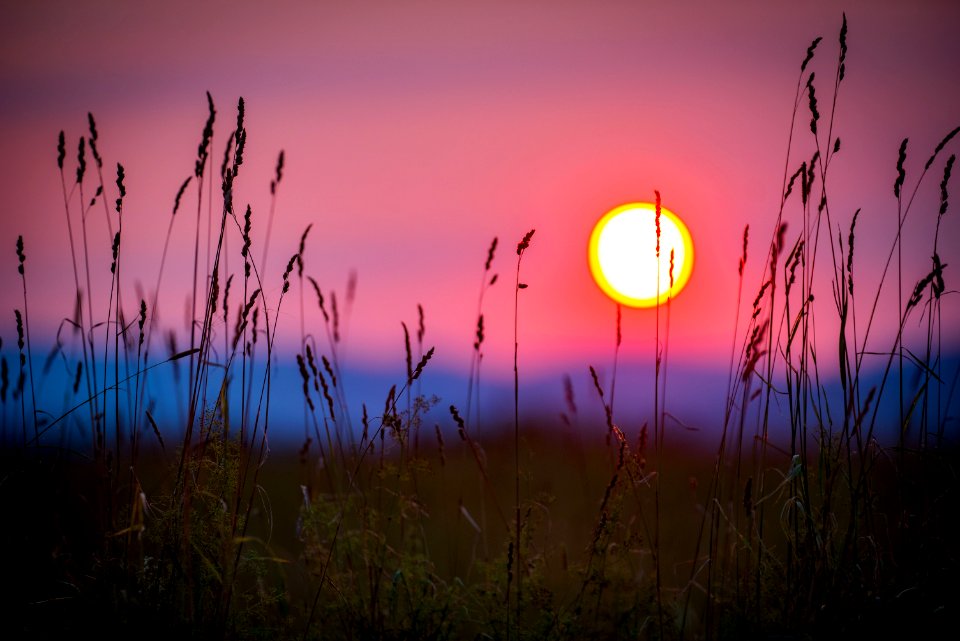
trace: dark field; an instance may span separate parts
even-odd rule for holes
[[[237,450],[211,443],[197,462],[189,525],[174,520],[175,460],[156,451],[143,452],[136,472],[145,502],[130,516],[129,483],[112,481],[76,454],[55,451],[5,452],[0,496],[6,515],[1,541],[9,553],[4,572],[5,627],[30,638],[96,629],[109,635],[166,638],[173,636],[303,638],[513,638],[615,638],[658,637],[656,555],[660,556],[665,638],[703,638],[706,626],[718,638],[818,638],[943,632],[952,624],[950,606],[956,602],[958,469],[955,449],[907,453],[902,462],[880,459],[870,474],[869,512],[853,524],[847,492],[833,491],[832,504],[814,513],[813,538],[796,525],[789,457],[776,454],[767,457],[763,501],[747,488],[761,485],[745,459],[739,483],[733,461],[715,469],[715,457],[702,450],[665,448],[660,471],[659,541],[656,532],[655,467],[635,445],[623,449],[596,434],[581,445],[568,433],[538,429],[522,437],[522,601],[518,616],[507,591],[517,589],[518,564],[512,545],[513,447],[509,438],[490,442],[479,455],[485,471],[459,439],[445,443],[442,462],[434,433],[421,434],[420,453],[406,458],[372,456],[359,467],[354,490],[331,486],[331,476],[294,452],[273,452],[263,466],[242,549],[229,524]],[[233,582],[232,609],[222,612],[226,575]],[[704,506],[713,496],[712,523],[705,521]],[[179,547],[182,531],[192,538],[189,552]],[[816,486],[811,493],[822,501],[831,491]],[[112,532],[105,524],[126,525]]]

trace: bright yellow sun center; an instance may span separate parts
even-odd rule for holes
[[[661,207],[660,226],[660,247],[659,264],[657,255],[656,206],[649,203],[629,203],[616,208],[604,215],[595,226],[591,235],[588,253],[590,269],[599,287],[615,301],[631,307],[651,307],[676,297],[690,278],[693,264],[693,245],[689,231],[680,219],[666,207]],[[670,261],[671,251],[673,255],[672,271]]]

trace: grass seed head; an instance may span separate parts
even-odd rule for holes
[[[296,354],[296,360],[301,378],[302,382],[302,391],[305,399],[311,411],[315,411],[315,407],[309,392],[309,375],[307,371],[303,356],[300,354]]]
[[[58,167],[62,172],[63,168],[66,152],[65,147],[65,133],[62,129],[59,133],[57,147],[57,161]]]
[[[801,72],[805,71],[807,66],[812,59],[814,55],[816,49],[819,44],[822,40],[822,37],[817,37],[812,41],[811,45],[807,48],[806,55],[801,65]]]
[[[855,230],[856,223],[861,210],[859,207],[852,218],[848,239],[847,271],[848,277],[848,290],[851,295],[853,294],[853,282],[852,271],[854,250]]]
[[[518,257],[522,255],[525,250],[529,247],[531,240],[535,232],[535,229],[531,229],[530,231],[526,233],[522,239],[518,244],[517,249],[517,253]]]
[[[797,178],[803,176],[802,183],[805,184],[806,168],[805,162],[802,162],[800,166],[791,176],[789,180],[783,196],[783,201],[786,201],[792,192],[795,182]]]
[[[116,201],[116,210],[119,214],[122,210],[122,201],[126,194],[125,184],[124,186],[125,172],[123,167],[119,162],[117,165],[117,173],[116,184],[118,188],[119,196]]]
[[[948,185],[951,175],[953,166],[956,159],[956,154],[950,156],[945,165],[943,178],[940,185],[940,197],[939,216],[943,216],[946,212],[948,208]]]
[[[224,289],[223,304],[223,311],[224,321],[226,324],[229,310],[228,304],[229,302],[229,295],[232,282],[234,276],[232,273],[228,278]]]
[[[298,277],[302,279],[304,266],[304,262],[302,257],[305,250],[305,243],[309,233],[313,225],[312,223],[306,227],[301,236],[298,249],[296,261],[298,272]]]
[[[411,380],[415,380],[419,378],[427,364],[433,356],[435,349],[434,347],[431,347],[425,355],[421,359],[417,365],[413,373]]]
[[[334,343],[340,343],[339,320],[339,315],[337,301],[336,292],[331,292],[331,306],[333,325],[333,331]]]
[[[894,196],[899,199],[901,195],[901,191],[905,178],[904,164],[906,157],[906,151],[908,143],[908,138],[904,138],[901,143],[898,154],[897,169],[897,176],[894,183]]]
[[[747,261],[748,249],[749,225],[748,223],[744,229],[743,233],[742,250],[742,255],[739,264],[738,270],[738,274],[742,276],[744,267],[745,267]]]
[[[138,320],[139,338],[139,346],[142,347],[144,340],[144,327],[146,319],[147,309],[146,305],[145,300],[141,299],[140,303],[140,307]]]
[[[413,371],[411,347],[409,331],[405,323],[401,321],[404,334],[405,351],[407,378],[408,382],[412,380],[413,375]]]
[[[329,388],[328,384],[322,372],[317,371],[317,374],[321,387],[323,395],[327,403],[331,420],[336,420],[334,409],[334,403]]]
[[[186,180],[182,184],[179,189],[176,195],[174,205],[172,212],[172,215],[176,215],[177,212],[180,206],[181,200],[184,193],[192,178],[192,176],[188,176]]]
[[[820,117],[820,114],[818,110],[818,105],[815,93],[815,89],[813,83],[815,77],[815,73],[811,73],[806,84],[808,95],[808,102],[811,115],[810,128],[812,133],[816,136],[817,132],[817,123]]]
[[[498,242],[498,238],[494,237],[488,250],[487,256],[484,269],[485,272],[489,271],[494,257],[495,252]]]
[[[78,184],[82,183],[86,170],[85,149],[85,139],[81,137],[78,144],[78,164],[76,172],[76,183]]]
[[[306,350],[307,362],[314,377],[314,388],[319,394],[318,369],[315,360],[314,354],[312,350],[311,346],[308,342],[306,345]]]
[[[278,186],[282,179],[284,164],[284,151],[280,150],[275,170],[275,178],[271,181],[270,190],[271,196],[275,195]]]
[[[449,411],[453,419],[458,427],[458,433],[461,439],[462,440],[466,441],[465,423],[458,410],[455,405],[451,404],[449,407]]]
[[[368,412],[365,402],[362,405],[362,416],[361,420],[363,428],[361,439],[361,444],[365,443],[368,439],[369,431],[369,419]]]
[[[95,141],[91,139],[89,141],[89,145],[91,153],[98,168],[102,168],[103,161],[100,155]]]
[[[842,24],[839,36],[840,55],[839,59],[838,78],[838,83],[844,79],[845,73],[845,61],[847,53],[847,41],[848,27],[845,12],[843,12]]]
[[[669,280],[670,288],[672,291],[674,284],[674,278],[675,256],[675,252],[674,248],[671,248],[669,258]],[[619,343],[619,331],[618,333],[618,345]],[[619,313],[619,306],[618,311]]]
[[[23,365],[24,361],[23,350],[25,345],[24,340],[24,327],[21,313],[19,309],[15,309],[16,328],[18,339],[18,348],[21,354],[21,362]]]
[[[96,141],[98,138],[98,133],[94,117],[92,113],[88,111],[88,125],[90,136],[90,141]]]
[[[659,259],[660,253],[661,227],[661,196],[659,191],[655,189],[655,217],[656,239],[656,255]]]
[[[195,177],[201,178],[205,170],[206,163],[209,155],[209,147],[213,132],[213,127],[215,122],[216,112],[213,100],[209,91],[207,91],[206,96],[208,104],[208,117],[203,130],[201,141],[198,147],[198,152],[195,167]]]
[[[418,344],[422,347],[423,339],[425,335],[425,320],[424,311],[422,305],[418,303],[417,305],[418,317],[418,323],[417,340]]]
[[[227,142],[224,149],[224,153],[221,165],[220,172],[221,179],[222,181],[226,180],[227,171],[230,169],[230,163],[231,153],[233,149],[233,145],[236,136],[236,132],[231,132],[228,137]]]
[[[318,304],[324,318],[325,323],[330,321],[329,316],[325,308],[324,298],[317,282],[314,278],[308,276],[308,279],[313,287],[318,300]]]
[[[24,265],[26,257],[24,251],[24,244],[22,235],[19,235],[16,244],[16,251],[18,259],[18,272],[20,275],[24,275]]]
[[[485,338],[484,333],[484,317],[482,313],[478,317],[476,331],[476,339],[474,343],[474,349],[478,352]]]
[[[283,280],[282,295],[288,292],[290,284],[289,281],[289,277],[293,270],[293,269],[299,258],[299,253],[294,253],[291,257],[288,262],[285,270],[283,274]]]
[[[330,377],[332,386],[335,387],[337,386],[337,379],[334,372],[328,359],[325,355],[321,355],[321,359],[324,369],[329,377]]]
[[[616,315],[616,337],[615,346],[618,348],[622,345],[622,306],[618,303],[616,307],[617,314]]]
[[[960,126],[955,128],[944,137],[936,147],[933,153],[924,166],[926,171],[933,163],[935,159],[940,152],[960,131]]]

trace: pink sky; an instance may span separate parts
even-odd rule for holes
[[[56,159],[56,134],[64,128],[68,139],[67,173],[73,177],[78,136],[86,135],[86,112],[96,115],[106,170],[121,162],[127,173],[124,248],[127,301],[134,300],[134,280],[152,288],[175,191],[192,169],[206,112],[204,91],[211,90],[219,110],[213,156],[218,167],[238,96],[246,98],[248,145],[234,200],[254,207],[254,256],[261,254],[276,154],[283,148],[287,156],[265,279],[274,302],[280,290],[280,274],[306,224],[314,223],[305,258],[307,273],[342,295],[349,272],[356,269],[360,285],[348,328],[347,358],[355,365],[403,367],[402,321],[415,326],[418,302],[426,308],[427,344],[436,345],[439,366],[467,371],[480,274],[492,236],[502,243],[493,267],[503,279],[487,294],[487,377],[511,378],[514,247],[527,229],[538,229],[524,262],[520,330],[524,370],[544,374],[610,364],[615,307],[596,287],[587,270],[585,249],[592,224],[610,207],[662,193],[664,204],[684,218],[694,238],[697,261],[690,284],[672,306],[670,358],[723,369],[730,350],[742,227],[750,223],[752,244],[745,287],[755,293],[778,205],[791,108],[800,62],[812,38],[825,36],[814,62],[822,111],[827,111],[842,12],[839,3],[701,2],[274,3],[169,1],[150,5],[110,2],[4,2],[0,14],[0,176],[3,198],[0,290],[5,310],[21,304],[13,242],[23,233],[27,248],[31,322],[39,333],[69,314],[73,287]],[[872,292],[892,238],[896,209],[892,188],[900,139],[910,136],[907,184],[911,189],[934,145],[960,121],[960,86],[958,82],[960,7],[956,2],[860,2],[846,2],[850,51],[835,124],[844,144],[831,169],[831,208],[845,231],[855,208],[862,207],[856,266],[860,293]],[[178,217],[161,306],[164,322],[182,329],[183,302],[190,290],[196,191],[192,184]],[[920,224],[906,231],[907,283],[914,283],[928,268],[942,163],[938,162],[914,206]],[[624,310],[625,358],[651,359],[653,311]],[[93,293],[105,301],[110,256],[103,210],[91,213],[91,236],[104,278]],[[957,216],[951,210],[941,231],[943,262],[960,266]],[[804,103],[791,170],[812,152]],[[284,303],[281,330],[295,340],[299,327],[296,297]],[[0,322],[5,351],[16,341],[11,311]],[[891,314],[881,314],[884,332],[892,331]],[[308,325],[319,318],[310,296]],[[952,299],[944,307],[945,318],[958,309]],[[824,280],[822,301],[831,300]]]

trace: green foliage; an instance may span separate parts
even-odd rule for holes
[[[241,479],[245,453],[236,438],[225,434],[221,417],[211,410],[204,418],[204,440],[194,446],[178,482],[154,498],[149,511],[150,517],[145,532],[142,557],[138,561],[139,588],[166,620],[183,622],[197,633],[234,632],[241,630],[255,637],[271,637],[285,624],[289,608],[289,599],[282,574],[277,569],[288,562],[277,556],[262,539],[244,535],[248,517],[241,502]],[[263,487],[254,487],[252,500],[260,501],[263,512],[270,509]],[[175,461],[170,469],[171,475],[176,472]]]

